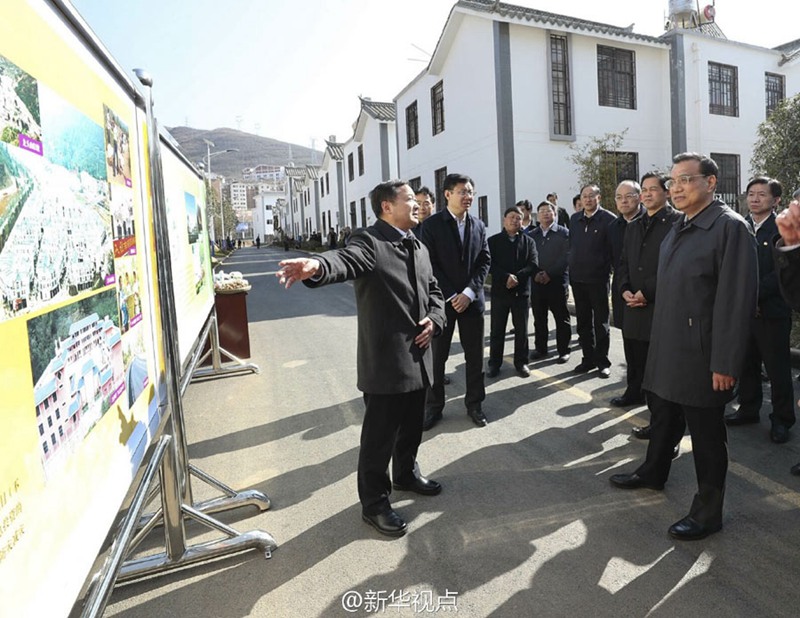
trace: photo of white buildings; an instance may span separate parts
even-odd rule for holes
[[[104,105],[105,133],[105,158],[108,181],[131,187],[131,179],[130,141],[128,128],[111,109]]]
[[[84,172],[73,172],[26,151],[0,144],[0,193],[5,192],[2,198],[7,205],[5,213],[0,214],[0,321],[65,299],[85,291],[114,283],[113,247],[111,233],[111,216],[107,206],[106,184]]]
[[[60,466],[77,448],[92,428],[124,392],[125,388],[122,339],[116,316],[116,303],[113,291],[108,291],[30,320],[28,324],[36,412],[35,419],[40,440],[42,462],[46,472],[58,462]]]

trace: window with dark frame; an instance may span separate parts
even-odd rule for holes
[[[367,217],[366,200],[363,196],[360,200],[360,206],[362,226],[365,227],[367,226]]]
[[[360,176],[364,175],[365,171],[364,164],[364,155],[363,144],[359,144],[358,149],[358,175]]]
[[[356,202],[351,200],[350,205],[350,225],[351,229],[355,229],[357,227],[356,210]]]
[[[630,109],[636,109],[636,79],[635,52],[629,50],[597,45],[598,92],[598,105]]]
[[[432,134],[435,135],[444,131],[445,127],[444,110],[443,81],[441,81],[431,88],[432,123]]]
[[[484,224],[484,225],[488,226],[488,196],[480,196],[478,199],[478,214],[479,218]]]
[[[717,178],[717,186],[716,195],[733,209],[738,211],[739,207],[739,198],[741,193],[740,182],[740,156],[735,154],[714,153],[712,152],[709,156],[716,162],[719,168],[719,175]]]
[[[738,67],[712,62],[708,62],[709,97],[709,113],[719,115],[739,117],[738,99]]]
[[[353,181],[355,176],[354,171],[354,164],[353,153],[348,153],[348,175],[349,181]]]
[[[408,184],[412,189],[415,193],[421,186],[421,177],[416,177],[408,180]]]
[[[625,180],[638,180],[639,176],[639,170],[638,153],[634,152],[626,152],[614,151],[614,152],[604,152],[604,163],[608,162],[612,166],[615,171],[616,182],[617,184]]]
[[[418,114],[417,102],[416,100],[406,108],[406,126],[407,148],[408,150],[419,143],[419,137]]]
[[[567,37],[562,35],[550,35],[550,64],[552,88],[553,123],[553,133],[557,135],[572,135],[571,114],[571,97],[569,79],[569,69],[568,44]]]
[[[447,166],[439,169],[435,170],[434,174],[435,192],[436,201],[435,204],[437,212],[442,210],[446,207],[446,203],[443,192],[444,191],[443,187],[444,181],[447,175]]]
[[[775,74],[766,72],[765,77],[766,114],[767,118],[778,106],[785,98],[785,79],[783,75]]]

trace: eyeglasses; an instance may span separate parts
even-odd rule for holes
[[[455,194],[461,197],[469,196],[470,197],[474,196],[474,191],[470,190],[460,190],[458,191],[454,191]]]
[[[696,175],[682,175],[676,178],[670,178],[665,181],[665,186],[668,190],[675,186],[686,187],[693,179],[703,177],[709,177],[705,174],[698,174]]]

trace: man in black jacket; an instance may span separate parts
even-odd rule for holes
[[[624,238],[628,224],[643,213],[644,209],[641,205],[641,186],[634,180],[623,180],[617,187],[615,193],[615,204],[619,214],[610,227],[609,232],[611,242],[613,274],[611,284],[612,325],[621,330],[623,329],[625,303],[623,302],[619,287],[619,267],[623,249]],[[626,364],[628,360],[626,355]]]
[[[643,176],[641,186],[645,213],[630,223],[626,229],[618,274],[619,294],[624,305],[623,340],[627,369],[627,386],[623,395],[612,399],[611,405],[624,407],[643,403],[645,398],[642,388],[656,298],[657,271],[660,246],[672,225],[683,216],[667,203],[668,193],[665,187],[667,176],[655,172],[649,172]],[[632,430],[634,436],[641,439],[649,439],[650,429],[650,425]],[[682,426],[679,435],[683,434]]]
[[[423,430],[428,430],[441,420],[445,403],[444,384],[444,373],[454,330],[457,324],[466,366],[466,391],[464,400],[468,416],[478,428],[486,426],[488,421],[482,409],[485,392],[483,367],[485,298],[484,283],[491,265],[484,222],[468,213],[474,199],[474,184],[470,178],[461,174],[448,174],[442,184],[447,207],[428,218],[423,227],[422,240],[428,249],[434,274],[444,296],[447,324],[440,337],[435,340],[433,346],[434,381],[428,390]]]
[[[794,397],[791,373],[790,341],[791,325],[791,310],[781,294],[772,253],[773,240],[778,234],[775,211],[780,202],[782,191],[782,185],[776,180],[759,176],[748,183],[746,192],[747,202],[750,212],[747,218],[755,230],[759,270],[758,308],[753,320],[746,358],[739,385],[738,410],[726,416],[725,421],[728,426],[758,423],[763,394],[761,374],[762,360],[770,381],[772,409],[770,438],[774,443],[785,443],[789,438],[789,429],[795,422]]]
[[[514,365],[518,373],[523,377],[530,377],[530,372],[527,366],[528,358],[528,304],[531,276],[538,270],[536,246],[529,236],[520,233],[522,222],[522,211],[518,206],[506,208],[503,220],[503,231],[490,237],[488,243],[491,259],[490,271],[492,276],[491,294],[490,353],[488,364],[488,377],[497,377],[502,364],[506,327],[510,311],[514,330]]]
[[[358,465],[358,491],[364,520],[382,534],[389,536],[403,536],[408,526],[391,507],[389,497],[392,488],[424,495],[435,495],[441,491],[441,484],[421,476],[416,458],[421,439],[426,388],[433,380],[431,339],[445,328],[444,302],[431,268],[427,250],[410,231],[417,223],[418,206],[411,188],[401,180],[380,183],[369,195],[377,219],[375,225],[353,232],[347,247],[325,253],[315,259],[303,258],[281,261],[277,277],[287,287],[300,280],[310,287],[353,280],[358,311],[357,365],[358,387],[364,394],[366,408],[362,429]],[[390,458],[392,462],[392,481],[387,473]]]
[[[533,360],[543,358],[547,355],[549,333],[548,324],[548,311],[553,314],[556,332],[556,346],[559,365],[568,362],[571,336],[571,323],[567,304],[568,290],[568,274],[569,230],[555,223],[556,211],[554,205],[546,200],[538,205],[537,214],[540,225],[529,233],[536,246],[539,270],[534,276],[531,293],[531,308],[534,319],[534,351],[530,354]]]
[[[601,378],[610,377],[609,342],[609,280],[612,264],[612,253],[609,229],[616,217],[600,205],[601,199],[600,189],[597,185],[589,184],[580,189],[582,211],[572,215],[570,222],[569,276],[575,305],[578,338],[583,354],[582,360],[575,368],[575,373],[585,373],[597,367]]]

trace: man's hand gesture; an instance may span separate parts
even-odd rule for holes
[[[317,259],[303,258],[297,258],[295,259],[284,260],[279,263],[281,269],[275,274],[279,281],[287,289],[292,286],[295,282],[308,279],[316,275],[320,267],[320,263]]]

